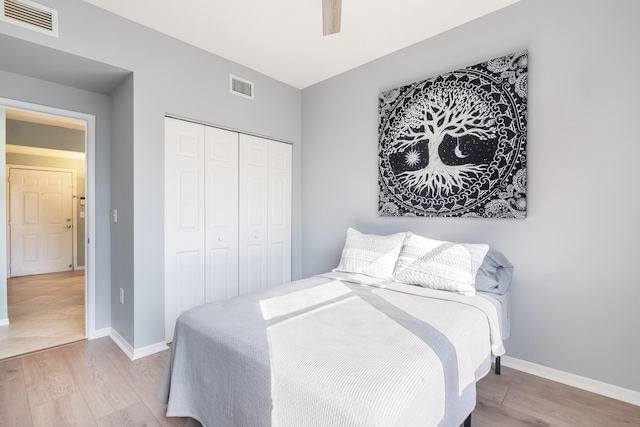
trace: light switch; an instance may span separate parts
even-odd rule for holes
[[[114,209],[112,214],[113,216],[113,222],[116,223],[117,223],[118,219],[118,214],[117,209]]]

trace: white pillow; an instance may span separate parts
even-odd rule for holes
[[[349,228],[347,232],[346,242],[344,247],[339,265],[332,271],[359,273],[383,279],[391,279],[393,275],[394,269],[404,241],[406,233],[400,233],[384,236],[363,234],[354,229]]]
[[[425,238],[408,232],[405,241],[394,271],[393,279],[399,282],[418,285],[433,289],[450,291],[466,295],[475,295],[475,281],[477,272],[489,249],[489,244],[461,244]]]

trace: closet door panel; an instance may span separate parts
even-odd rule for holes
[[[246,246],[246,266],[241,266],[241,271],[245,271],[247,276],[246,279],[245,293],[249,293],[259,291],[266,288],[267,284],[266,277],[266,246],[263,244],[255,244]]]
[[[268,256],[269,262],[268,287],[279,285],[291,281],[291,211],[292,149],[291,145],[274,141],[269,141],[268,216]]]
[[[205,262],[204,242],[205,232],[204,209],[204,126],[168,118],[165,121],[165,320],[166,342],[172,341],[176,318],[184,311],[205,302],[204,266]]]
[[[207,272],[206,276],[207,286],[207,302],[225,299],[238,295],[237,268],[237,251],[229,248],[221,248],[217,249],[209,249],[207,259]]]
[[[204,303],[203,292],[201,281],[201,271],[203,266],[201,259],[201,251],[186,251],[176,253],[176,267],[177,271],[176,278],[176,286],[175,301],[178,308],[177,316],[188,309]]]
[[[240,294],[256,291],[267,288],[268,220],[267,204],[268,190],[268,141],[257,137],[241,134],[240,138],[239,173],[239,243],[240,247],[239,256],[239,284]]]
[[[206,127],[205,131],[206,139],[205,145],[206,159],[205,165],[206,175],[206,236],[205,240],[207,256],[206,273],[206,302],[238,296],[238,133],[215,128]]]

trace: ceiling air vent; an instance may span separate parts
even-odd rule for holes
[[[244,97],[250,99],[254,100],[254,83],[237,77],[230,74],[230,90],[233,94]]]
[[[58,37],[58,11],[41,5],[28,0],[2,0],[0,20],[54,36]]]

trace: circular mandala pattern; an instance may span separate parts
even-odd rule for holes
[[[524,217],[526,213],[526,130],[527,52],[523,51],[382,93],[379,98],[379,214],[383,216],[454,216],[477,217]]]

